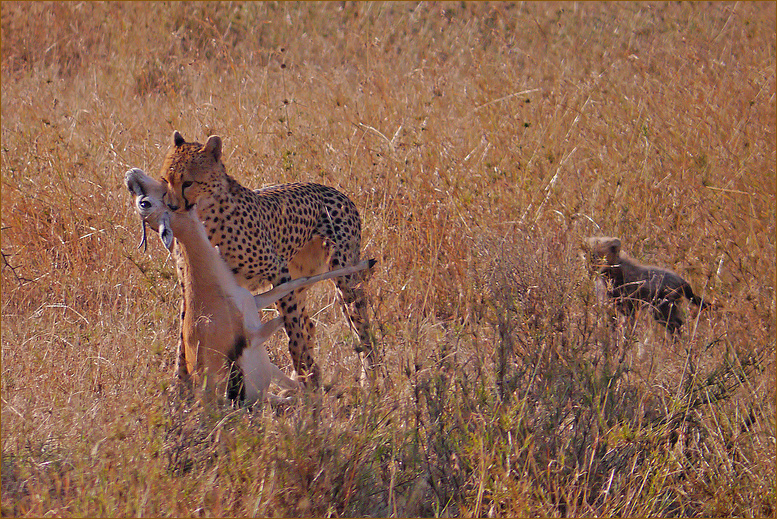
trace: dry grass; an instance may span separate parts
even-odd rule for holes
[[[775,515],[775,3],[696,4],[471,3],[2,3],[2,514],[23,516],[192,515],[362,516]],[[352,196],[363,216],[365,256],[380,260],[369,286],[374,332],[385,360],[380,394],[357,390],[351,338],[330,289],[313,289],[309,307],[319,310],[317,351],[330,389],[284,411],[256,413],[209,407],[171,387],[178,297],[174,269],[156,240],[147,254],[136,250],[140,230],[121,179],[129,166],[156,172],[175,128],[190,140],[222,135],[228,171],[249,187],[298,180],[331,184]],[[620,235],[628,252],[647,262],[673,267],[718,308],[687,320],[682,341],[673,345],[647,316],[625,340],[614,331],[578,256],[578,239],[593,234]],[[289,369],[280,333],[270,345],[274,358]]]

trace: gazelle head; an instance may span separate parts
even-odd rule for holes
[[[142,224],[142,238],[138,248],[146,246],[146,227],[147,223],[157,230],[164,245],[169,251],[173,247],[174,237],[170,222],[170,212],[163,200],[166,190],[165,185],[149,176],[138,168],[132,168],[125,173],[125,183],[129,191],[135,198],[135,208],[141,218]]]

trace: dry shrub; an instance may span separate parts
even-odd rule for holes
[[[768,364],[769,349],[755,350],[733,346],[729,340],[714,339],[705,347],[725,350],[702,369],[694,363],[699,357],[686,350],[684,372],[668,377],[675,386],[645,385],[644,374],[633,373],[619,350],[630,346],[608,325],[609,315],[591,315],[593,306],[584,303],[586,278],[574,244],[549,232],[545,241],[530,231],[484,241],[482,257],[486,259],[481,282],[486,288],[484,319],[493,326],[495,404],[483,414],[476,435],[501,438],[510,447],[501,461],[502,476],[536,481],[533,491],[544,513],[566,515],[691,515],[711,513],[703,499],[697,501],[700,482],[694,478],[699,464],[704,465],[712,452],[734,448],[731,438],[751,432],[752,421],[769,422],[767,408],[757,402],[759,392],[748,383]],[[739,426],[721,425],[719,413],[740,398],[751,403]],[[506,496],[494,511],[505,515],[526,513],[522,508],[505,508]],[[750,484],[763,485],[756,476]],[[500,479],[493,475],[496,488]]]

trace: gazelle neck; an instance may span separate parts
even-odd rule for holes
[[[206,231],[197,214],[196,207],[186,212],[175,212],[171,214],[170,224],[174,234],[180,244],[187,262],[191,265],[196,263],[199,267],[190,269],[190,275],[205,283],[215,282],[227,289],[236,283],[231,273],[221,257],[217,249],[210,243]]]

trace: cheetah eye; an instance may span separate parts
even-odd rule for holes
[[[191,181],[184,181],[182,184],[182,186],[184,189],[189,187],[192,186],[193,182]]]
[[[138,204],[139,205],[141,209],[147,209],[151,208],[152,204],[147,200],[144,199],[144,200],[139,201]]]

